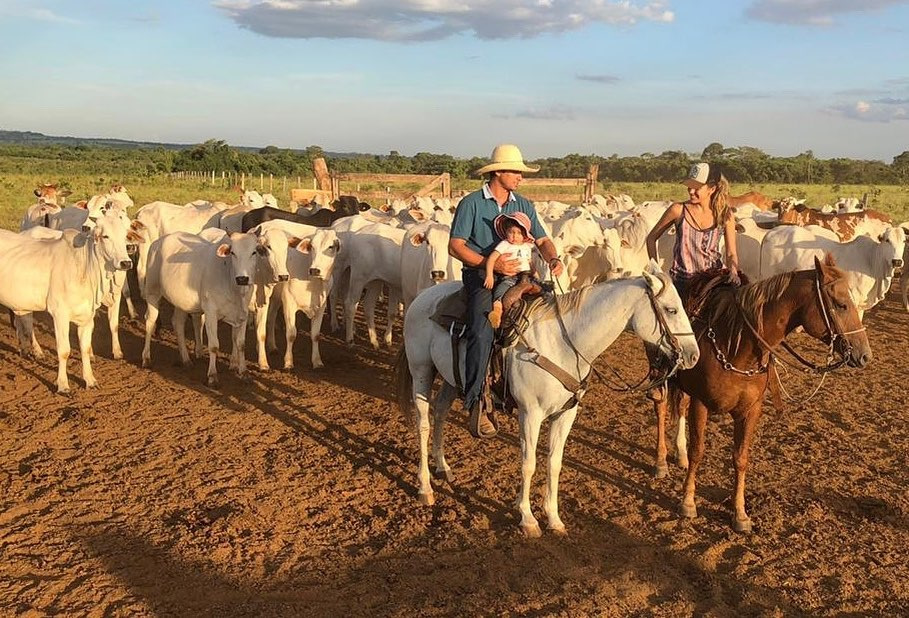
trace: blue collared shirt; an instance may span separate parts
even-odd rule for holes
[[[460,201],[455,212],[451,228],[450,237],[464,239],[468,248],[484,256],[488,256],[502,239],[495,232],[493,221],[499,214],[521,212],[527,215],[531,223],[530,233],[536,241],[547,236],[538,219],[536,211],[530,201],[511,191],[507,200],[501,208],[486,183],[481,189],[466,196]]]

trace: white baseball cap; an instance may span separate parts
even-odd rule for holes
[[[691,166],[688,176],[682,183],[690,188],[697,189],[706,184],[714,184],[719,180],[721,173],[718,167],[705,163],[697,163]]]

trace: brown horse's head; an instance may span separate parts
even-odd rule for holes
[[[823,261],[815,257],[815,274],[818,284],[815,288],[815,299],[806,305],[807,310],[803,314],[803,327],[808,334],[827,343],[834,339],[837,352],[842,355],[851,367],[864,367],[871,360],[872,354],[866,333],[849,290],[848,280],[844,272],[837,267],[832,256],[828,253]]]

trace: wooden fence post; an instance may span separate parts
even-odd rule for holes
[[[318,181],[318,187],[314,185],[314,189],[318,189],[326,191],[333,191],[333,180],[329,172],[325,158],[320,157],[313,159],[312,163],[314,175],[314,181]]]
[[[588,170],[584,190],[583,203],[590,203],[596,191],[596,187],[598,180],[598,164],[591,164]]]

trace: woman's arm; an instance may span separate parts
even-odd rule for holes
[[[657,241],[671,226],[677,222],[682,213],[682,204],[678,203],[673,203],[664,213],[660,219],[647,236],[646,241],[647,252],[650,259],[657,260]]]

